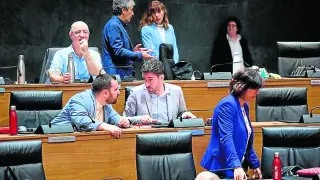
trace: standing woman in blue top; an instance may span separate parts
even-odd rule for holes
[[[235,73],[229,85],[230,94],[221,100],[215,108],[212,121],[212,130],[210,142],[201,162],[201,166],[210,171],[215,172],[220,176],[226,178],[233,178],[237,180],[247,179],[246,173],[248,166],[254,170],[253,178],[262,178],[259,160],[253,148],[253,141],[254,133],[250,122],[248,101],[254,100],[259,92],[259,89],[264,85],[264,80],[257,71],[250,69],[241,69]],[[227,170],[221,170],[223,169],[229,169]]]
[[[179,60],[179,57],[176,39],[173,26],[169,23],[167,10],[165,6],[162,2],[158,1],[152,1],[148,6],[147,10],[144,12],[141,22],[140,20],[140,24],[142,40],[144,47],[149,49],[153,49],[153,50],[150,54],[153,56],[157,57],[159,60],[159,47],[161,43],[166,43],[171,44],[173,45],[174,55],[174,60],[176,64]]]

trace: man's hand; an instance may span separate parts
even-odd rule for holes
[[[262,179],[262,174],[260,168],[255,168],[257,169],[253,169],[253,174],[252,178],[255,179],[257,178]]]
[[[141,48],[142,44],[137,44],[133,50],[135,51],[133,52],[140,52],[142,50],[140,49],[145,49],[147,48]]]
[[[148,49],[150,50],[142,50],[141,53],[142,51],[142,56],[144,60],[151,60],[149,59],[154,58],[154,56],[152,56],[148,53],[153,51],[151,50],[153,49]]]
[[[121,117],[119,121],[119,126],[122,127],[128,128],[130,125],[130,124],[129,120],[125,117]]]
[[[184,119],[189,118],[195,118],[197,117],[190,112],[188,110],[186,113],[185,111],[182,115],[183,120]]]
[[[84,55],[85,55],[89,54],[88,43],[89,42],[85,39],[82,39],[80,42],[80,50],[83,56]]]
[[[142,124],[151,124],[153,122],[152,118],[148,115],[144,115],[140,117],[140,120]]]
[[[247,179],[246,173],[244,172],[243,168],[239,167],[239,168],[234,169],[234,180],[242,180]]]
[[[110,131],[111,136],[115,138],[120,138],[120,137],[122,133],[121,127],[120,129],[118,126],[117,126],[105,123],[106,122],[102,122],[98,127],[97,130],[102,131]]]
[[[117,139],[120,138],[120,137],[122,133],[122,132],[121,128],[118,127],[114,125],[110,125],[108,128],[108,129],[110,132],[112,137],[117,138]]]
[[[63,83],[67,84],[70,83],[71,77],[70,73],[65,73],[63,76],[62,81],[63,79]]]

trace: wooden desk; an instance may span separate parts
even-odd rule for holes
[[[178,130],[166,128],[160,129],[141,129],[125,129],[120,139],[112,139],[108,133],[104,132],[78,133],[58,135],[18,135],[16,136],[0,135],[0,141],[36,140],[42,140],[43,144],[43,160],[46,176],[48,180],[82,179],[85,180],[90,179],[98,180],[106,177],[119,176],[126,180],[135,180],[137,176],[136,171],[135,151],[136,147],[136,134],[141,133],[150,133],[173,132]],[[210,139],[211,127],[205,127],[205,134],[201,136],[193,136],[192,144],[193,148],[194,162],[198,173],[204,170],[200,165],[200,162]],[[262,123],[254,122],[252,124],[254,128],[255,136],[254,145],[256,152],[260,159],[262,147],[262,127],[298,126],[308,126],[305,124],[289,124],[277,122]],[[76,142],[56,143],[48,143],[48,136],[76,136]],[[309,126],[320,126],[320,124],[309,124]]]
[[[187,104],[187,108],[191,110],[205,110],[201,112],[192,112],[197,116],[206,119],[212,116],[212,110],[216,105],[224,96],[228,95],[228,87],[212,88],[208,88],[207,85],[208,82],[229,82],[227,81],[166,81],[169,83],[175,84],[181,86],[184,93],[185,100]],[[24,85],[5,85],[0,86],[0,88],[5,88],[5,92],[0,93],[0,126],[8,126],[8,117],[10,98],[10,91],[26,91],[49,90],[55,90],[64,92],[63,97],[63,104],[66,104],[70,97],[77,93],[90,88],[91,84],[28,84]],[[320,85],[312,87],[310,83],[311,79],[280,79],[276,80],[266,80],[265,87],[308,87],[308,105],[309,109],[317,105],[320,105]],[[136,86],[141,84],[144,82],[140,81],[139,82],[121,83],[121,93],[118,100],[118,103],[113,106],[118,113],[122,114],[124,107],[124,87],[129,86]],[[251,121],[255,121],[255,101],[249,102],[250,110],[250,115]]]

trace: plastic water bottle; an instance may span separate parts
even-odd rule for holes
[[[279,154],[279,152],[275,152],[274,157],[272,169],[273,176],[273,180],[281,180],[282,172],[281,173],[282,167],[281,162]]]
[[[24,55],[19,55],[18,65],[17,70],[17,83],[20,84],[25,84],[25,66],[24,59]]]
[[[67,71],[70,75],[71,76],[70,83],[74,83],[75,81],[75,70],[73,58],[73,54],[72,56],[71,52],[68,56],[68,62]]]

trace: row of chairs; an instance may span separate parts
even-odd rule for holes
[[[271,121],[299,122],[300,116],[308,114],[307,88],[300,87],[302,88],[263,88],[258,95],[256,101],[256,122]],[[62,101],[63,91],[12,91],[10,97],[10,105],[16,105],[17,113],[19,120],[19,125],[24,126],[27,128],[35,128],[41,124],[47,124],[53,116],[57,116],[63,106]],[[133,87],[125,87],[125,100],[126,101]]]
[[[181,132],[172,132],[168,133],[138,134],[136,138],[136,160],[137,176],[138,180],[168,180],[172,179],[179,180],[192,180],[196,177],[196,173],[192,150],[192,137],[191,133]],[[272,178],[272,161],[275,152],[280,152],[280,156],[282,161],[282,166],[299,166],[305,168],[320,167],[320,135],[320,127],[282,127],[278,128],[263,128],[263,143],[261,167],[264,178]],[[45,175],[42,160],[42,141],[21,141],[19,142],[4,142],[0,143],[0,178],[3,179],[15,176],[17,177],[12,179],[36,179],[38,180],[45,179]]]

